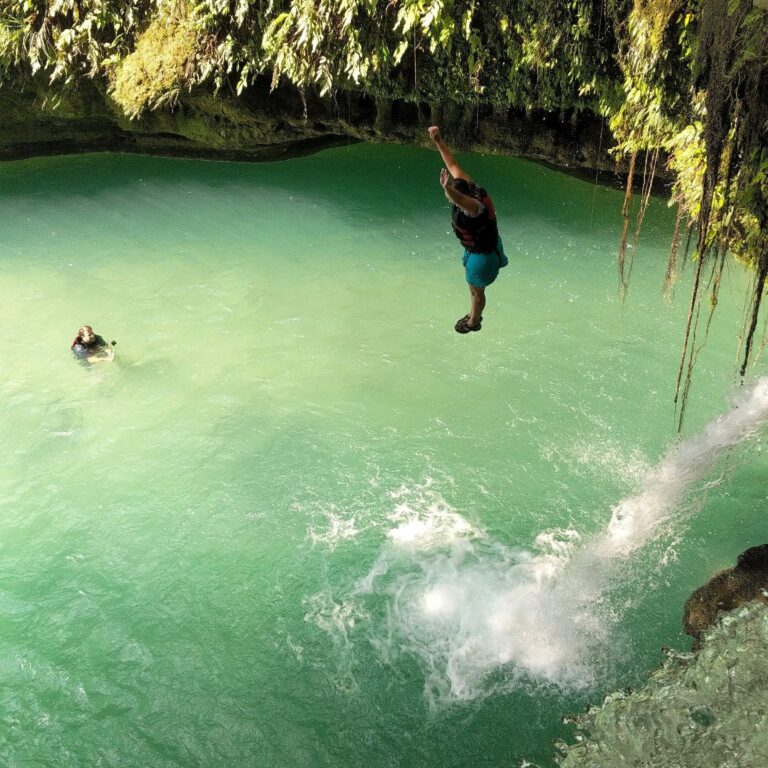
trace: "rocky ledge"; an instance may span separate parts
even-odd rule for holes
[[[588,113],[528,113],[479,105],[475,107],[448,102],[431,104],[379,99],[361,92],[338,93],[334,98],[301,98],[297,90],[285,87],[271,91],[269,81],[258,81],[239,97],[202,91],[185,94],[173,108],[159,109],[133,121],[124,116],[97,81],[85,81],[63,94],[51,95],[45,83],[29,80],[22,83],[5,81],[0,89],[0,159],[15,159],[38,155],[109,150],[233,160],[261,160],[282,158],[353,140],[394,143],[428,144],[425,128],[432,123],[442,125],[454,148],[462,150],[524,156],[569,169],[614,172],[617,164],[609,154],[609,131],[600,119]]]
[[[768,603],[768,543],[747,550],[738,556],[736,566],[719,572],[708,582],[693,593],[686,602],[684,608],[683,623],[685,632],[694,638],[694,649],[699,648],[705,631],[715,625],[720,613],[734,610],[749,602],[756,600]]]
[[[738,556],[736,566],[720,572],[690,596],[684,607],[684,630],[694,638],[694,649],[689,652],[665,651],[666,659],[641,688],[609,694],[602,704],[565,720],[575,725],[574,743],[558,742],[556,760],[562,768],[615,768],[619,766],[641,766],[645,768],[698,768],[709,766],[720,768],[762,768],[768,764],[768,708],[765,703],[768,675],[768,544],[750,548]]]

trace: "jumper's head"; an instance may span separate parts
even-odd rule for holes
[[[451,180],[450,184],[454,189],[462,194],[467,195],[471,194],[471,187],[470,183],[466,180],[461,178],[455,178]]]

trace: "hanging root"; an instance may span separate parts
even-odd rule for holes
[[[605,125],[605,116],[603,116],[601,122],[601,126],[598,145],[597,155],[595,161],[595,165],[596,169],[595,174],[595,179],[593,189],[592,205],[590,217],[590,229],[592,229],[594,221],[595,203],[600,171],[600,159],[602,155],[603,140]],[[601,18],[601,25],[602,23],[602,16]]]
[[[687,319],[679,368],[674,397],[674,403],[677,405],[680,391],[680,387],[686,360],[688,356],[688,348],[691,335],[692,322],[695,311],[697,312],[699,300],[699,290],[704,259],[703,255],[699,255],[694,281],[692,296]]]
[[[740,371],[741,377],[744,377],[749,362],[750,354],[762,299],[768,273],[768,249],[764,249],[761,255],[751,306],[751,316],[747,335],[745,345],[744,355]]]
[[[622,210],[623,226],[618,257],[620,288],[621,296],[625,297],[628,286],[625,271],[625,266],[627,239],[629,224],[630,214],[632,207],[634,175],[637,153],[631,154],[624,202]]]
[[[639,236],[646,211],[648,207],[655,177],[660,150],[657,148],[650,157],[650,163],[646,152],[645,163],[643,173],[643,183],[640,206],[636,218],[633,236],[632,253],[630,257],[629,266],[627,273],[627,283],[630,278],[635,255],[637,251]]]
[[[689,219],[687,223],[686,243],[680,270],[681,274],[684,273],[688,262],[694,230],[694,222]]]
[[[663,295],[665,300],[669,302],[671,298],[671,292],[677,276],[677,254],[679,243],[680,229],[683,216],[683,209],[678,204],[676,220],[669,253],[666,272],[663,285]]]
[[[680,386],[683,370],[685,369],[685,380],[679,407],[678,432],[682,431],[685,411],[692,380],[692,373],[696,356],[694,352],[700,311],[700,299],[696,302],[695,311],[695,318],[692,325],[692,319],[694,308],[692,304],[688,319],[683,350],[681,358],[674,401],[677,406]],[[687,357],[687,368],[685,364],[687,347],[690,346],[690,352]],[[701,270],[696,272],[698,279]]]
[[[706,119],[704,126],[704,140],[706,159],[697,232],[698,263],[675,392],[675,402],[677,406],[685,370],[678,429],[681,428],[695,360],[701,347],[696,348],[696,333],[702,297],[700,284],[704,260],[712,249],[717,253],[711,279],[710,313],[704,340],[707,336],[717,302],[727,251],[740,239],[737,195],[744,195],[746,180],[752,178],[753,151],[764,139],[766,125],[768,80],[757,52],[763,44],[766,23],[747,19],[753,8],[752,0],[702,0],[696,87],[705,93]],[[764,239],[760,251],[751,255],[756,271],[754,289],[746,318],[746,335],[740,372],[743,378],[750,360],[760,308],[768,274],[768,249]],[[722,192],[719,204],[714,205],[718,189]],[[754,202],[755,189],[754,185],[751,194]]]
[[[691,386],[693,371],[699,354],[706,345],[718,299],[727,252],[723,249],[719,249],[715,255],[715,259],[709,277],[708,286],[711,290],[709,305],[709,311],[702,341],[697,345],[696,341],[701,310],[701,304],[702,292],[696,284],[697,301],[695,309],[695,319],[691,327],[692,307],[689,316],[684,348],[681,360],[674,403],[678,403],[678,394],[684,368],[685,377],[679,411],[678,432],[682,430],[686,405]],[[699,281],[703,269],[703,265],[697,272],[697,281]],[[687,367],[685,364],[687,351]]]

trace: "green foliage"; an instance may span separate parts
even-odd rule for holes
[[[265,56],[273,72],[273,88],[283,76],[302,89],[315,84],[323,96],[332,89],[337,78],[344,76],[356,84],[367,76],[372,65],[376,66],[376,59],[363,51],[360,29],[370,29],[372,21],[371,13],[377,9],[374,0],[294,0],[288,9],[275,16],[265,29],[262,42]]]
[[[618,56],[623,78],[623,97],[619,106],[611,116],[610,125],[617,142],[615,153],[629,155],[642,151],[647,152],[674,142],[676,136],[689,124],[691,117],[688,113],[693,46],[692,14],[686,10],[687,0],[637,0],[627,22],[627,31]]]
[[[697,220],[700,212],[704,173],[706,166],[706,154],[703,137],[703,125],[699,120],[686,126],[667,141],[665,147],[669,153],[668,167],[674,174],[673,194],[669,204],[676,204],[681,207],[688,218],[693,221]]]
[[[755,150],[745,170],[746,176],[738,186],[738,198],[734,207],[734,229],[738,232],[738,236],[733,238],[732,247],[736,255],[753,264],[760,261],[759,255],[768,256],[768,148],[764,145]]]
[[[754,264],[760,251],[750,246],[745,234],[752,218],[745,208],[746,201],[752,200],[759,175],[752,171],[755,147],[764,144],[765,127],[753,126],[750,137],[744,132],[745,110],[759,123],[759,83],[768,64],[768,50],[765,45],[768,28],[768,14],[758,11],[744,13],[744,0],[734,0],[725,12],[731,18],[740,7],[744,22],[733,26],[728,36],[724,25],[717,26],[716,0],[635,0],[619,56],[623,78],[623,99],[609,122],[616,140],[615,154],[630,156],[663,148],[668,157],[667,166],[674,179],[672,201],[678,205],[689,222],[700,224],[699,252],[711,247],[734,251]],[[721,95],[718,111],[726,114],[724,122],[715,124],[708,112],[714,105],[710,91]],[[710,148],[721,147],[721,154],[714,156]],[[721,69],[711,62],[730,62]],[[735,56],[731,57],[724,46],[732,46]],[[702,88],[704,74],[708,88]]]
[[[197,32],[189,19],[166,18],[156,17],[137,39],[134,51],[120,61],[115,68],[112,77],[111,96],[129,117],[137,117],[145,108],[156,108],[165,103],[175,103],[182,87],[191,82],[197,45]]]
[[[596,109],[616,95],[615,38],[603,12],[605,0],[515,0],[482,4],[477,0],[162,0],[54,0],[6,0],[0,16],[0,67],[29,75],[44,72],[53,84],[72,84],[82,77],[106,77],[137,47],[138,33],[160,18],[185,17],[197,33],[195,67],[186,73],[187,84],[211,82],[215,91],[228,83],[239,93],[258,75],[270,74],[274,85],[284,81],[305,90],[313,88],[324,94],[338,88],[363,88],[375,95],[420,101],[447,97],[460,103],[476,103],[478,99],[495,105],[533,109]],[[629,0],[612,0],[619,11]]]
[[[74,84],[81,77],[101,77],[112,63],[130,50],[134,32],[140,19],[145,18],[156,5],[148,0],[132,0],[128,2],[117,2],[113,0],[90,0],[84,3],[73,0],[55,0],[49,3],[38,0],[4,0],[0,12],[0,79],[10,70],[23,75],[46,74],[50,82],[62,87]]]

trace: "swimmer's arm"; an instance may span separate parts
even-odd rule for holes
[[[428,134],[436,146],[445,165],[453,178],[460,178],[472,182],[472,178],[462,169],[443,140],[438,126],[431,126],[428,130]]]
[[[89,363],[106,362],[111,362],[114,358],[114,350],[112,347],[108,347],[100,350],[92,355],[89,355],[87,359]]]

